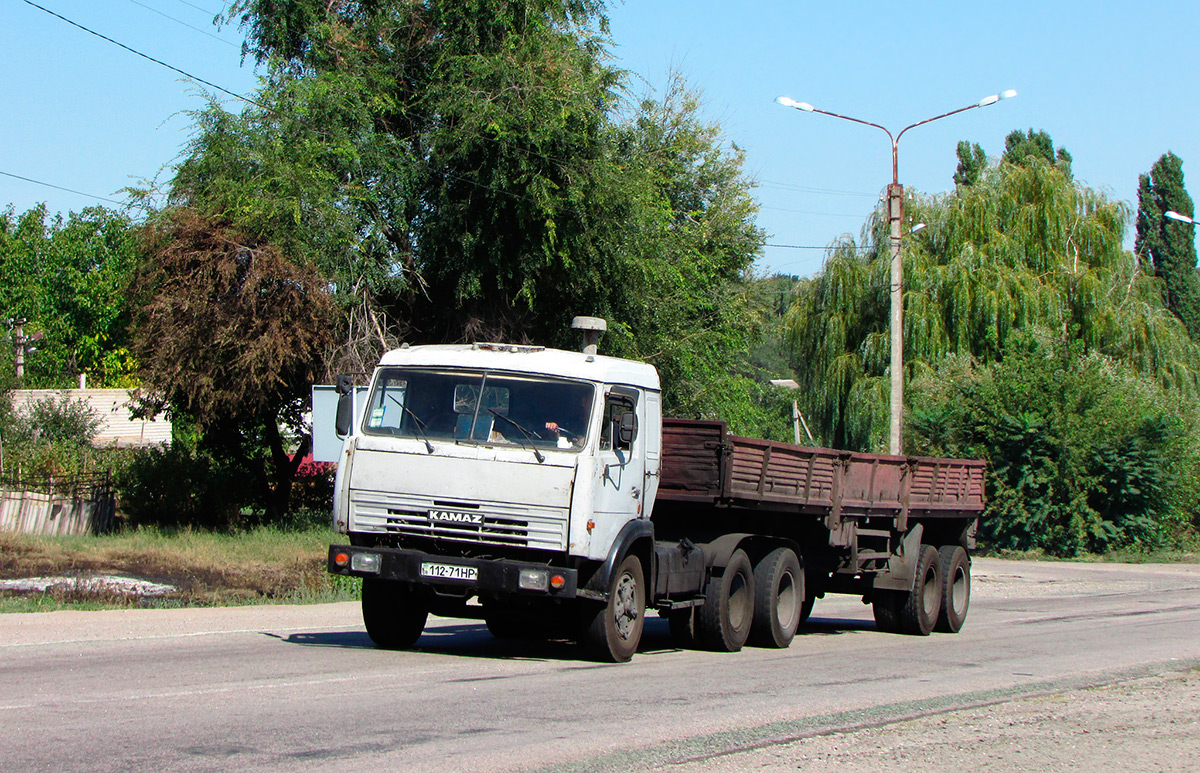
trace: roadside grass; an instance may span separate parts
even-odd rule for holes
[[[0,590],[0,613],[51,611],[59,609],[95,609],[240,605],[272,603],[296,604],[354,600],[358,598],[358,581],[325,572],[327,547],[336,537],[328,527],[299,524],[288,527],[263,526],[236,532],[213,532],[185,529],[137,528],[103,536],[47,537],[0,533],[0,579],[65,576],[78,579],[43,591]],[[156,597],[85,585],[85,579],[99,574],[116,575],[173,586],[174,590]]]

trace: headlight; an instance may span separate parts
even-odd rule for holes
[[[375,573],[379,573],[381,565],[381,556],[376,553],[356,553],[352,554],[350,563],[352,571]]]
[[[549,574],[547,570],[541,569],[520,569],[518,584],[521,589],[541,591],[547,590],[549,582]]]

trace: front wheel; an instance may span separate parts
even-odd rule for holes
[[[421,635],[428,616],[428,608],[424,600],[404,585],[390,581],[368,577],[363,579],[361,601],[363,619],[368,635],[378,647],[386,649],[405,649],[411,647]]]
[[[612,662],[625,662],[630,660],[637,650],[644,624],[645,594],[644,574],[641,563],[637,556],[631,555],[625,558],[616,570],[610,583],[607,603],[587,619],[584,634],[584,642],[598,659]]]

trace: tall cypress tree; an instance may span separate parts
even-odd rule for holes
[[[1165,282],[1167,307],[1183,322],[1193,340],[1200,341],[1200,280],[1196,275],[1197,261],[1194,226],[1165,217],[1166,211],[1174,211],[1191,217],[1194,211],[1192,199],[1185,189],[1181,158],[1168,151],[1152,167],[1149,174],[1139,175],[1135,251],[1144,260],[1149,260],[1157,275]]]

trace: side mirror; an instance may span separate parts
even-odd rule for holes
[[[621,414],[619,421],[618,435],[619,445],[626,447],[630,446],[636,437],[637,433],[637,419],[635,414],[630,411]]]
[[[351,433],[354,415],[354,388],[353,379],[347,375],[339,375],[336,380],[335,389],[339,396],[335,420],[335,434],[342,439]]]

